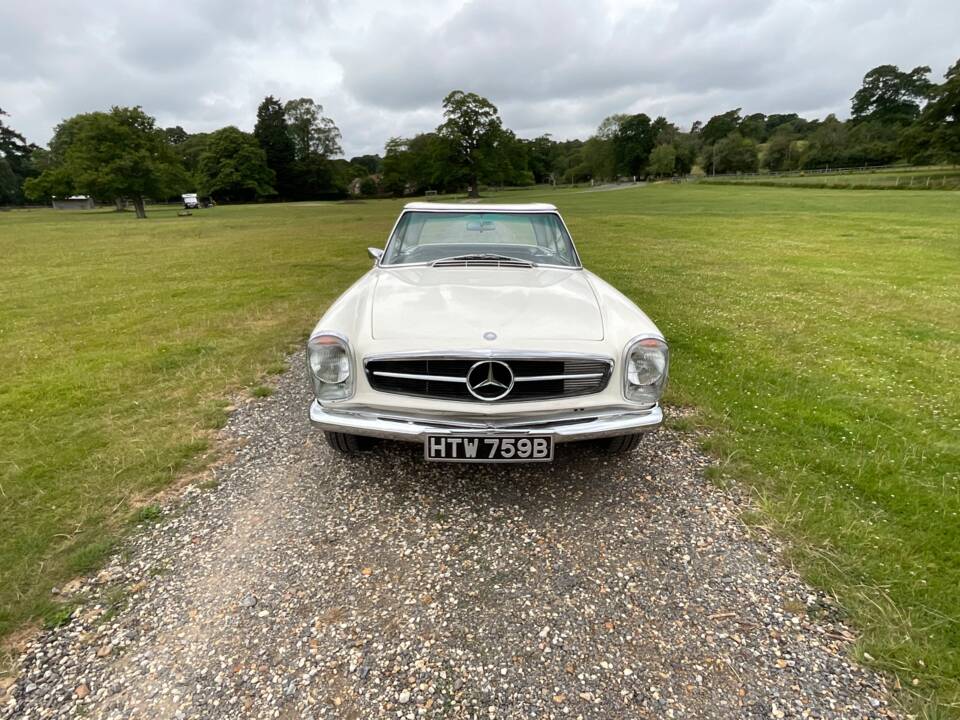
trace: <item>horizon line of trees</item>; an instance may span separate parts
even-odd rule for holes
[[[419,194],[427,190],[478,193],[481,186],[516,186],[686,175],[697,169],[708,174],[882,165],[898,162],[917,164],[960,163],[960,59],[947,70],[942,83],[933,83],[927,65],[904,71],[893,65],[881,65],[868,72],[851,100],[851,118],[804,119],[795,113],[742,115],[740,107],[721,113],[684,131],[664,117],[651,118],[643,113],[610,115],[587,140],[556,141],[548,134],[532,139],[520,138],[503,124],[495,104],[474,93],[455,90],[442,99],[443,121],[434,131],[386,141],[384,154],[342,158],[340,129],[310,97],[283,101],[270,95],[261,102],[252,134],[230,126],[208,133],[188,133],[181,127],[161,128],[140,106],[80,114],[58,123],[47,149],[31,143],[5,123],[6,113],[0,107],[0,205],[75,195],[89,195],[105,201],[130,202],[139,217],[145,217],[145,200],[165,200],[193,190],[222,202],[345,198],[349,191],[367,196]]]
[[[492,186],[613,181],[622,178],[657,178],[686,175],[697,169],[706,174],[718,174],[865,166],[907,162],[913,164],[960,163],[960,59],[947,70],[943,84],[932,83],[927,65],[904,71],[893,65],[881,65],[868,72],[851,100],[851,117],[843,122],[832,114],[823,119],[808,120],[795,113],[742,115],[741,107],[713,116],[706,123],[696,122],[686,132],[663,116],[652,119],[644,113],[612,115],[604,119],[589,139],[557,142],[547,134],[531,140],[517,138],[509,129],[504,129],[494,106],[479,96],[457,92],[444,99],[445,121],[435,131],[387,141],[380,189],[391,194],[415,194],[426,190],[455,191],[474,186],[462,161],[463,149],[449,130],[449,112],[465,101],[486,113],[485,128],[473,150],[473,168],[479,173],[478,183]]]

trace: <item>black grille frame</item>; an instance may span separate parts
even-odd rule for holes
[[[461,356],[453,354],[438,356],[380,356],[365,359],[363,364],[367,380],[371,388],[378,392],[461,402],[510,403],[557,399],[595,394],[606,390],[613,372],[614,361],[607,357],[575,355],[519,355]],[[481,400],[469,392],[465,379],[471,367],[484,360],[496,360],[507,364],[514,374],[515,382],[509,393],[498,400]],[[381,372],[421,376],[421,379],[389,377],[377,374]],[[557,379],[527,381],[523,378],[545,376]],[[556,378],[556,376],[572,376],[589,375],[596,377],[580,377]],[[436,378],[458,378],[458,382],[441,380]]]

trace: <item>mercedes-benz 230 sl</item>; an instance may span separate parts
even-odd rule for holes
[[[335,450],[350,454],[364,449],[374,437],[422,443],[426,459],[448,461],[521,462],[553,460],[555,443],[601,439],[610,452],[632,451],[642,434],[663,421],[659,402],[668,377],[668,346],[655,324],[625,296],[584,268],[565,223],[553,204],[479,205],[412,203],[405,205],[383,249],[368,249],[375,265],[331,306],[316,326],[307,344],[308,372],[315,398],[309,416]]]

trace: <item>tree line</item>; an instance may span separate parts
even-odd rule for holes
[[[604,119],[589,139],[557,142],[548,135],[522,140],[503,127],[493,104],[477,95],[455,92],[443,101],[445,121],[433,132],[387,141],[382,165],[381,190],[393,194],[412,194],[427,190],[454,191],[479,184],[518,186],[545,183],[572,183],[686,175],[694,171],[710,174],[882,165],[900,162],[915,164],[960,163],[960,59],[947,71],[943,84],[930,81],[930,67],[922,66],[906,72],[893,65],[881,65],[868,72],[851,100],[851,117],[844,122],[831,114],[823,119],[805,119],[796,114],[743,114],[740,107],[721,113],[684,131],[664,117],[651,118],[645,113],[612,115]],[[462,117],[474,118],[477,131],[468,143],[462,139]]]
[[[371,173],[369,160],[361,157],[350,162],[335,157],[341,154],[341,134],[334,121],[323,114],[323,107],[308,97],[283,102],[269,95],[259,106],[253,134],[229,126],[210,133],[187,133],[181,126],[162,128],[142,108],[113,107],[110,111],[79,114],[58,124],[47,149],[27,145],[18,134],[17,160],[21,183],[11,185],[6,201],[38,200],[82,194],[109,201],[130,202],[139,217],[145,217],[145,200],[178,198],[181,193],[195,191],[219,201],[240,202],[272,198],[295,200],[343,197],[351,179]]]
[[[900,162],[927,164],[960,162],[960,59],[946,72],[943,83],[932,82],[927,65],[904,71],[891,64],[869,70],[851,100],[851,118],[804,119],[795,114],[746,114],[738,107],[683,130],[663,117],[651,118],[643,113],[610,115],[587,140],[556,141],[548,134],[525,140],[504,126],[495,104],[477,94],[455,90],[442,99],[443,122],[433,131],[387,141],[383,154],[342,158],[340,129],[310,97],[283,101],[268,95],[259,106],[252,134],[231,126],[209,133],[189,133],[180,127],[161,128],[141,107],[120,107],[73,116],[58,124],[46,149],[33,145],[6,123],[7,114],[0,108],[0,203],[9,204],[81,194],[108,201],[129,202],[140,217],[145,216],[145,201],[173,198],[192,190],[221,201],[334,199],[352,192],[364,195],[411,195],[426,191],[478,193],[481,186],[516,186],[685,175],[695,171],[710,174],[880,165]]]

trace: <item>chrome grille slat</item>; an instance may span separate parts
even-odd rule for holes
[[[603,377],[604,373],[587,373],[583,374],[568,374],[537,376],[515,376],[515,382],[540,382],[560,380],[565,381],[584,379],[594,379]]]
[[[372,375],[383,377],[402,379],[420,380],[432,382],[443,382],[466,383],[466,377],[443,376],[414,374],[412,373],[401,373],[385,371],[374,371]]]
[[[478,259],[474,260],[441,260],[433,262],[432,267],[442,268],[463,267],[486,267],[509,268],[532,268],[533,264],[522,261],[517,261],[486,259],[483,260]]]
[[[491,402],[523,402],[591,394],[602,391],[608,385],[614,362],[609,358],[595,357],[552,355],[539,355],[531,353],[476,356],[473,352],[460,356],[449,354],[379,356],[365,359],[364,365],[370,386],[377,391],[439,399],[478,402],[478,398],[468,390],[467,376],[474,363],[484,359],[496,360],[508,365],[513,373],[513,385],[508,394]]]

